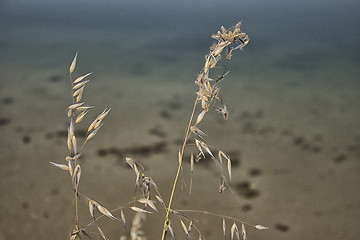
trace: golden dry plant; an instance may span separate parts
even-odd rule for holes
[[[173,223],[177,221],[187,239],[205,239],[198,226],[198,221],[185,215],[188,212],[207,215],[219,218],[222,228],[224,240],[226,239],[227,223],[231,223],[230,231],[232,239],[247,239],[246,226],[252,227],[259,230],[269,229],[265,226],[251,224],[230,216],[198,210],[177,210],[172,208],[176,188],[182,169],[186,147],[192,148],[190,156],[190,185],[189,190],[191,194],[192,179],[196,163],[207,157],[211,158],[222,176],[218,191],[222,193],[227,189],[234,193],[229,183],[232,177],[231,170],[231,157],[222,150],[217,150],[217,155],[204,140],[206,133],[199,128],[206,115],[211,109],[215,109],[226,120],[229,116],[228,111],[219,94],[220,90],[219,84],[229,72],[225,70],[220,77],[214,79],[210,77],[211,70],[215,68],[224,54],[229,61],[234,50],[241,50],[249,43],[249,36],[240,30],[241,21],[234,26],[228,29],[221,26],[221,30],[211,36],[217,41],[210,47],[209,53],[205,57],[205,63],[195,82],[198,87],[193,107],[182,145],[179,149],[178,156],[178,167],[173,184],[169,201],[164,200],[154,180],[145,171],[143,166],[137,161],[128,157],[124,159],[135,173],[135,194],[131,201],[113,210],[109,210],[94,200],[79,192],[79,185],[81,174],[80,160],[85,144],[94,137],[102,126],[104,118],[108,115],[110,109],[104,109],[93,121],[88,127],[84,143],[79,147],[76,135],[76,128],[82,121],[93,106],[88,105],[81,101],[85,86],[89,82],[87,78],[91,73],[80,76],[73,80],[72,75],[76,67],[77,53],[73,59],[69,70],[70,74],[72,103],[67,109],[67,114],[69,121],[68,136],[67,140],[68,154],[65,158],[65,164],[49,162],[54,166],[67,171],[72,180],[75,202],[75,225],[68,239],[72,240],[79,239],[83,236],[90,237],[88,227],[94,227],[103,240],[107,240],[106,234],[98,224],[98,220],[103,217],[120,222],[124,229],[125,234],[120,239],[142,240],[147,238],[141,228],[142,228],[146,214],[162,211],[165,216],[162,231],[161,240],[165,240],[167,235],[171,235],[176,240]],[[89,223],[80,225],[79,216],[78,200],[80,196],[87,200],[91,219]],[[124,211],[135,211],[129,230]],[[188,144],[192,137],[195,144]],[[95,210],[101,214],[96,217]]]

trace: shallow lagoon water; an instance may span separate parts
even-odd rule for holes
[[[207,143],[230,153],[235,162],[233,186],[237,196],[218,196],[217,189],[219,178],[212,164],[202,164],[196,170],[192,195],[179,191],[175,207],[205,210],[230,214],[253,224],[261,223],[272,228],[265,232],[248,229],[248,239],[298,239],[302,238],[331,239],[355,239],[359,234],[356,226],[359,204],[359,192],[356,187],[359,181],[360,135],[357,125],[360,121],[359,68],[359,18],[356,14],[360,5],[355,1],[302,1],[254,1],[250,2],[230,1],[221,2],[207,1],[172,3],[161,1],[129,1],[100,3],[91,1],[0,1],[0,129],[2,136],[0,143],[1,182],[0,239],[64,239],[72,228],[73,204],[71,183],[67,175],[49,166],[48,161],[61,162],[66,153],[64,131],[67,127],[65,109],[70,101],[67,71],[75,52],[79,52],[77,73],[94,72],[85,94],[86,103],[97,105],[94,113],[111,106],[111,112],[101,132],[85,150],[81,183],[84,192],[111,209],[132,199],[134,174],[124,166],[124,156],[129,154],[142,163],[157,182],[164,196],[168,196],[177,161],[176,156],[196,89],[193,83],[203,64],[204,56],[212,42],[210,35],[218,30],[221,25],[228,27],[242,20],[242,30],[250,35],[251,41],[244,51],[235,53],[232,61],[225,64],[230,71],[222,86],[222,96],[230,111],[230,118],[225,122],[214,112],[209,115],[202,129],[208,134]],[[207,239],[221,238],[221,220],[195,215]],[[150,217],[144,228],[150,239],[157,239],[161,230],[161,216]],[[123,233],[120,224],[103,221],[102,226],[110,239],[118,239]],[[86,203],[82,200],[83,222],[89,222]]]

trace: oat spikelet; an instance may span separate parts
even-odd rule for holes
[[[81,175],[81,169],[80,165],[77,165],[75,168],[74,172],[73,173],[73,177],[72,181],[73,181],[74,192],[77,192],[77,187],[78,189],[79,182]]]
[[[69,70],[70,74],[73,72],[76,66],[77,57],[78,53],[76,53],[74,58],[70,66]]]
[[[189,234],[190,234],[193,224],[194,221],[192,219],[190,222],[187,230]]]
[[[82,111],[77,117],[75,121],[75,123],[80,123],[88,112],[88,110],[84,110],[86,111]]]
[[[76,153],[77,155],[77,140],[74,134],[72,137],[72,142],[75,155]]]
[[[81,106],[77,108],[76,107],[76,111],[82,111],[90,109],[94,107],[95,106]]]
[[[116,217],[113,216],[110,211],[106,209],[106,208],[99,205],[97,205],[98,210],[104,215],[108,217],[113,220],[116,220]]]
[[[204,116],[207,111],[205,110],[204,110],[198,115],[195,125],[199,124],[202,120]]]
[[[70,105],[68,108],[69,109],[75,109],[83,105],[85,102],[81,102],[83,103],[78,103]]]
[[[163,200],[162,200],[160,196],[157,195],[155,196],[159,202],[163,205],[164,209],[166,209],[166,206]]]
[[[59,164],[53,162],[49,162],[50,164],[63,170],[69,171],[69,167],[67,165]]]
[[[228,159],[227,168],[229,176],[230,181],[231,179],[231,163],[230,159]]]
[[[221,164],[222,166],[223,158],[225,158],[228,162],[230,160],[229,156],[228,156],[223,152],[220,150],[219,149],[218,156]]]
[[[83,85],[83,87],[77,90],[73,93],[73,97],[77,96],[82,90],[83,92],[84,87]]]
[[[195,139],[195,142],[196,146],[202,155],[204,159],[205,158],[205,154],[203,152],[201,142],[197,139]]]
[[[89,200],[89,209],[91,217],[94,218],[94,207],[95,205],[93,201],[91,200]]]
[[[93,128],[94,130],[94,127],[97,121],[98,121],[97,117],[89,126],[88,128],[88,132],[90,132]]]
[[[170,223],[169,222],[168,226],[167,226],[174,240],[176,239],[175,234],[172,227]]]
[[[104,233],[98,225],[97,227],[100,234],[104,240],[108,240],[105,235]]]
[[[88,80],[81,82],[77,84],[73,87],[73,90],[75,90],[82,87],[87,83],[90,81]]]
[[[120,214],[122,222],[123,222],[123,226],[125,230],[126,232],[127,230],[126,221],[125,216],[123,212],[123,210],[121,210]]]
[[[76,101],[77,103],[80,102],[80,101],[82,98],[83,93],[84,89],[85,86],[82,87],[78,90],[80,90],[76,98]]]
[[[97,118],[99,121],[103,120],[107,115],[110,111],[111,109],[110,107],[109,109],[105,109]]]
[[[75,80],[74,79],[73,83],[76,84],[81,81],[85,78],[92,74],[91,72],[89,73],[88,73],[84,75],[79,77]]]
[[[142,199],[138,199],[138,202],[149,205],[151,208],[157,212],[158,211],[153,202],[153,201],[150,200],[145,198],[140,198]]]
[[[186,226],[182,220],[180,218],[181,225],[187,237],[187,239],[191,240],[190,239],[190,236]]]
[[[201,147],[210,155],[214,158],[213,154],[212,153],[208,147],[204,142],[200,141]]]
[[[234,238],[234,234],[238,240],[240,240],[238,228],[236,224],[234,223],[236,222],[234,222],[231,228],[231,240],[235,239]]]
[[[193,133],[198,137],[202,139],[204,135],[205,136],[207,135],[201,130],[195,126],[191,126],[190,129],[192,133]]]
[[[153,212],[150,212],[143,209],[133,206],[131,207],[130,207],[133,211],[141,213],[149,213],[149,214]]]
[[[224,217],[222,220],[223,237],[223,239],[226,240],[226,223]]]
[[[68,132],[67,145],[69,152],[71,152],[72,146],[71,138],[72,139],[71,137],[70,128],[68,128]]]
[[[244,223],[242,223],[242,238],[243,240],[247,240],[247,238],[246,231]]]
[[[269,227],[263,226],[258,224],[258,225],[255,226],[256,229],[261,230],[265,230],[269,229]]]
[[[97,127],[94,131],[90,133],[86,139],[86,141],[84,142],[86,142],[93,138],[96,134],[103,124],[101,124],[101,125]]]
[[[71,176],[73,176],[73,172],[72,165],[71,161],[68,161],[69,172]]]
[[[132,158],[128,157],[126,157],[126,161],[131,168],[134,169],[134,160]]]

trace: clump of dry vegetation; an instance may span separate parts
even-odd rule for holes
[[[227,222],[232,222],[230,229],[231,239],[240,239],[240,235],[246,240],[246,225],[261,230],[268,229],[261,225],[253,225],[232,217],[215,213],[193,210],[177,210],[172,208],[176,188],[182,169],[185,151],[189,153],[190,171],[190,185],[189,190],[191,194],[192,178],[196,163],[207,157],[212,159],[221,176],[221,180],[218,191],[222,193],[227,189],[232,190],[229,183],[231,179],[231,157],[220,149],[216,153],[211,150],[204,140],[206,134],[199,128],[209,110],[215,109],[226,120],[229,116],[226,106],[219,95],[220,89],[219,85],[229,72],[225,70],[217,79],[211,78],[210,73],[217,65],[224,54],[227,60],[231,59],[233,51],[243,49],[249,42],[248,35],[240,31],[240,22],[227,30],[221,26],[221,30],[211,36],[216,42],[210,47],[210,51],[205,57],[205,63],[195,82],[198,88],[189,121],[187,125],[183,143],[178,152],[178,167],[168,202],[163,198],[153,178],[147,175],[139,162],[131,158],[124,159],[135,173],[135,193],[141,191],[140,195],[135,195],[131,201],[111,211],[94,200],[79,192],[79,186],[81,175],[81,168],[80,161],[84,147],[98,132],[102,126],[104,118],[108,115],[111,109],[105,109],[95,118],[87,129],[87,133],[83,143],[79,144],[76,135],[76,128],[93,107],[81,101],[85,87],[88,82],[87,78],[91,73],[80,76],[74,80],[72,76],[76,66],[77,53],[74,58],[69,70],[72,87],[72,102],[67,109],[67,115],[69,119],[68,136],[67,140],[68,154],[65,158],[65,164],[49,162],[54,166],[67,171],[72,179],[75,203],[75,225],[70,235],[71,240],[79,239],[83,236],[91,238],[88,228],[93,227],[97,229],[98,235],[107,240],[106,235],[97,221],[104,216],[122,223],[125,233],[120,239],[124,240],[128,238],[134,240],[147,239],[141,229],[145,215],[154,212],[163,211],[165,215],[161,239],[164,240],[169,233],[175,240],[173,223],[178,221],[187,239],[195,238],[205,239],[198,226],[196,220],[185,216],[185,212],[190,212],[209,215],[220,218],[222,222],[222,229],[224,238],[226,240]],[[93,220],[86,224],[80,224],[78,201],[80,197],[87,199],[90,216]],[[124,212],[130,210],[136,213],[132,221],[130,229],[128,229],[128,224]],[[194,144],[189,144],[189,139],[193,139]],[[96,211],[101,214],[96,217]],[[237,226],[241,224],[241,231]]]

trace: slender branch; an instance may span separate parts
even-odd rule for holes
[[[171,209],[172,201],[174,196],[175,190],[178,180],[181,169],[183,158],[185,147],[188,139],[190,135],[190,130],[191,124],[193,120],[195,111],[196,110],[196,106],[198,102],[198,99],[196,98],[190,118],[187,128],[184,140],[181,151],[179,157],[179,164],[176,176],[174,181],[170,198],[169,203],[167,210],[165,219],[164,224],[162,235],[162,240],[165,240],[165,235],[169,218],[169,214]]]
[[[75,212],[76,220],[75,224],[76,226],[76,230],[79,230],[79,222],[78,205],[78,193],[77,186],[74,194],[75,196]],[[76,103],[73,95],[73,90],[74,84],[72,78],[72,74],[70,73],[71,88],[71,92],[72,104]],[[74,116],[74,111],[72,111],[70,119],[70,124],[73,124]],[[74,165],[76,169],[77,163],[77,158],[75,158]],[[70,153],[71,155],[71,152]]]

